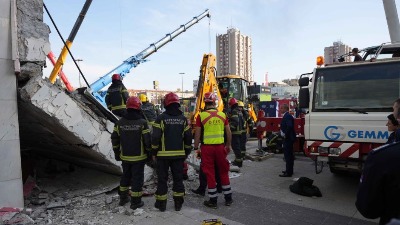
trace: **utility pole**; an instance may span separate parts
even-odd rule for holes
[[[81,77],[79,73],[78,75],[79,81],[79,87],[82,87],[81,81]],[[77,59],[74,61],[76,61],[79,66],[80,66],[79,63],[80,62],[84,61],[82,60],[84,59]]]
[[[182,102],[183,100],[183,75],[185,75],[185,73],[184,72],[180,72],[182,73],[178,73],[182,75],[182,81],[181,94]]]

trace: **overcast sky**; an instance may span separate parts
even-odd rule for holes
[[[193,80],[198,79],[200,66],[203,54],[210,53],[216,54],[215,45],[216,35],[226,33],[228,27],[238,28],[243,34],[251,37],[253,46],[253,72],[254,80],[259,83],[264,82],[264,75],[268,72],[270,81],[279,81],[289,78],[294,78],[302,73],[311,72],[315,66],[316,56],[324,54],[324,48],[339,40],[351,47],[365,48],[390,41],[382,0],[206,0],[148,0],[144,1],[128,0],[94,0],[91,5],[70,49],[75,58],[84,60],[78,63],[90,84],[122,63],[125,59],[137,54],[201,13],[209,8],[212,19],[205,18],[149,57],[148,61],[131,70],[124,80],[125,86],[129,89],[152,89],[152,80],[159,80],[161,90],[174,90],[181,88],[182,76],[178,73],[183,73],[184,90],[192,90]],[[84,4],[85,0],[44,0],[63,37],[67,39]],[[43,20],[49,25],[51,32],[50,36],[51,50],[58,57],[63,45],[46,12]],[[78,71],[69,56],[63,70],[74,87],[79,87]],[[48,77],[53,66],[47,61],[48,66],[44,71],[44,75]],[[400,0],[395,0],[398,6]]]

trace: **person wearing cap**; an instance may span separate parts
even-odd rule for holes
[[[245,122],[244,117],[242,111],[239,110],[238,102],[235,98],[231,98],[229,101],[230,111],[228,118],[229,116],[229,121],[230,129],[232,133],[232,148],[235,155],[235,158],[232,164],[233,165],[240,167],[242,167],[243,163],[243,159],[241,149],[243,144],[242,143],[242,132],[244,128],[245,124]]]
[[[395,118],[393,114],[391,114],[387,116],[388,120],[386,124],[387,127],[389,132],[393,132],[389,135],[389,137],[386,143],[388,144],[390,143],[399,142],[400,140],[400,136],[399,123],[397,119]]]
[[[115,115],[119,117],[121,117],[126,114],[126,104],[128,97],[129,99],[129,94],[127,90],[122,82],[122,77],[118,74],[113,74],[112,77],[112,83],[108,89],[107,92],[105,99],[106,104],[108,109]]]
[[[123,173],[121,177],[119,189],[118,193],[120,198],[119,206],[122,206],[129,202],[129,187],[131,187],[131,203],[130,208],[134,210],[143,206],[145,202],[141,201],[142,195],[142,189],[144,181],[144,169],[145,163],[148,157],[146,153],[151,151],[150,133],[149,128],[146,120],[142,116],[140,99],[136,97],[129,97],[126,105],[127,113],[115,124],[111,139],[116,161],[122,161],[122,167]]]
[[[204,201],[204,205],[210,208],[217,209],[217,201],[218,197],[215,176],[215,165],[218,165],[218,169],[226,206],[230,206],[233,202],[232,197],[232,192],[229,177],[229,163],[226,158],[231,148],[231,133],[226,115],[222,112],[218,112],[215,105],[217,98],[214,92],[208,92],[204,94],[205,109],[196,118],[195,130],[194,149],[198,151],[201,142],[201,168],[206,176],[207,182],[209,200]]]
[[[358,48],[353,48],[352,50],[352,54],[354,57],[354,62],[359,61],[364,61],[362,57],[360,56],[358,52],[359,52]]]
[[[180,103],[179,98],[176,94],[171,92],[165,95],[164,103],[166,111],[159,115],[155,121],[153,127],[152,140],[152,150],[153,160],[156,161],[156,169],[158,177],[157,189],[155,193],[156,202],[155,203],[155,208],[158,208],[162,212],[166,210],[168,186],[168,179],[169,169],[171,169],[173,180],[173,197],[176,211],[180,211],[184,202],[185,188],[183,183],[184,169],[184,161],[190,153],[192,149],[192,133],[190,125],[180,109]]]

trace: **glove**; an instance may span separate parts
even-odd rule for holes
[[[201,157],[201,150],[196,150],[195,153],[197,159],[200,159]]]
[[[115,160],[118,161],[122,161],[120,157],[120,154],[115,152],[114,151]]]

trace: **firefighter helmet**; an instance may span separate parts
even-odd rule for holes
[[[242,101],[238,101],[238,106],[240,107],[244,107],[244,103]]]
[[[126,108],[137,109],[138,111],[141,107],[141,103],[139,98],[135,96],[131,96],[133,97],[129,97],[126,104]]]
[[[122,79],[120,75],[121,74],[113,74],[112,77],[112,81],[117,80],[122,80]]]
[[[167,106],[168,106],[173,103],[178,103],[179,105],[180,101],[179,103],[179,99],[178,95],[177,95],[174,93],[171,92],[165,95],[164,103],[166,107]]]
[[[204,94],[204,102],[210,102],[214,103],[215,102],[217,98],[215,94],[216,93],[210,92],[208,92]]]
[[[147,96],[144,94],[140,94],[139,97],[141,102],[147,102],[148,100]]]
[[[229,106],[231,107],[236,104],[238,104],[238,102],[235,98],[231,98],[229,101]]]

